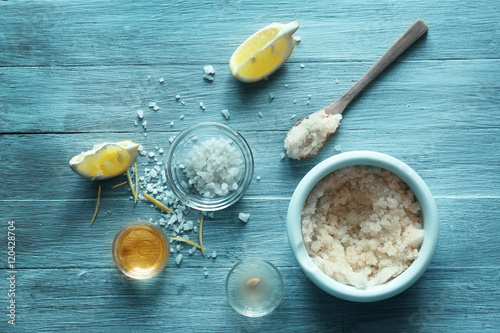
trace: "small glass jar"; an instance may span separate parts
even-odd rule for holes
[[[160,273],[165,267],[168,261],[170,253],[169,241],[162,230],[154,224],[144,221],[137,221],[128,224],[118,231],[113,241],[112,248],[112,253],[116,266],[126,275],[135,279],[145,279],[150,278]]]
[[[265,260],[258,258],[249,258],[241,261],[234,265],[228,274],[226,280],[225,288],[228,301],[235,310],[241,314],[250,317],[260,317],[271,313],[279,304],[283,296],[284,285],[282,277],[280,272],[273,264]]]
[[[185,205],[203,211],[217,211],[228,207],[235,203],[244,195],[250,184],[253,176],[254,164],[252,152],[248,144],[245,140],[237,131],[226,125],[212,122],[198,124],[183,131],[177,135],[172,143],[168,152],[165,165],[167,181],[170,188],[179,198]],[[210,198],[203,195],[190,183],[185,171],[188,154],[192,151],[194,146],[200,147],[201,143],[213,139],[224,139],[239,152],[242,161],[241,168],[241,176],[237,182],[237,188],[230,191],[225,195],[216,195]]]

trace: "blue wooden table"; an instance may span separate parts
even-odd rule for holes
[[[500,122],[500,3],[495,0],[467,2],[456,0],[407,2],[368,0],[346,1],[72,1],[0,1],[0,254],[0,331],[40,332],[173,331],[255,332],[292,331],[497,332],[500,326],[500,213],[500,155],[499,148]],[[437,202],[440,222],[440,239],[437,252],[428,270],[416,284],[398,296],[372,304],[353,303],[334,298],[313,285],[301,271],[288,246],[285,227],[288,203],[298,181],[315,165],[329,156],[353,150],[373,150],[397,157],[415,169],[427,183]],[[162,159],[159,149],[169,149],[169,138],[203,120],[228,124],[247,138],[255,157],[255,177],[243,200],[205,220],[203,241],[208,253],[218,252],[215,259],[181,248],[184,258],[179,266],[171,259],[165,271],[148,282],[128,279],[115,268],[110,251],[113,237],[121,226],[138,218],[158,222],[162,213],[143,200],[134,205],[126,186],[112,188],[126,177],[92,183],[74,174],[67,164],[71,157],[103,141],[133,140]],[[291,126],[299,119],[327,105],[343,94],[418,17],[426,21],[430,30],[348,107],[340,128],[316,157],[300,161],[281,159],[284,137]],[[296,19],[302,24],[296,34],[301,38],[288,62],[267,80],[254,84],[241,84],[230,73],[228,61],[235,48],[251,34],[273,21],[285,23]],[[285,280],[284,300],[272,314],[262,318],[245,318],[234,311],[224,296],[225,275],[237,261],[250,257],[263,257],[278,266]],[[15,228],[15,264],[9,268],[8,230]],[[94,225],[90,226],[99,184],[103,186],[100,210]],[[203,66],[212,65],[216,72],[213,83],[203,79]],[[139,172],[154,165],[147,157],[138,156]],[[136,125],[138,109],[144,110],[148,129]],[[15,326],[8,324],[11,302],[15,301]],[[239,211],[252,214],[247,224],[238,220]],[[153,101],[161,108],[156,112],[147,106]],[[220,112],[229,109],[229,121]]]

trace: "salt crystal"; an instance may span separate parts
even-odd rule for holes
[[[178,100],[182,97],[180,95],[176,95],[175,98],[177,100]]]
[[[250,215],[251,214],[248,214],[240,212],[238,216],[241,221],[245,223],[247,223],[249,219]]]
[[[300,67],[303,68],[306,66],[303,64],[301,64]]]
[[[151,79],[151,75],[148,75],[147,80],[150,80]]]
[[[221,112],[226,119],[227,121],[230,117],[230,114],[228,110],[226,109],[222,110]]]
[[[150,102],[149,105],[150,108],[152,108],[157,105],[156,104],[155,102]]]
[[[175,263],[179,266],[182,260],[183,256],[184,255],[180,254],[176,257],[175,262]]]
[[[217,256],[217,252],[215,250],[211,253],[213,254],[211,255],[214,260]]]
[[[342,145],[338,144],[334,146],[334,148],[336,151],[340,151],[341,150],[341,146]]]
[[[147,137],[147,134],[149,133],[144,133],[144,137]]]
[[[213,67],[214,66],[208,65],[206,66],[204,66],[204,79],[208,80],[209,81],[213,81],[214,79],[215,71]]]
[[[160,154],[163,154],[164,152],[163,148],[160,148],[159,151]]]
[[[139,119],[140,119],[142,120],[144,116],[144,111],[142,110],[138,110],[137,112]]]
[[[191,255],[196,251],[196,247],[193,246],[192,248],[188,250],[188,254]]]
[[[138,126],[138,123],[136,119],[134,122],[135,127],[136,126]]]
[[[287,88],[288,88],[288,84],[285,84],[284,87]]]
[[[160,109],[159,106],[156,105],[152,108],[156,111],[158,111]]]
[[[156,178],[158,174],[157,175],[157,171],[153,169],[152,171],[151,169],[150,175],[152,178]]]
[[[147,123],[149,122],[145,121],[143,123],[143,128],[146,129],[147,129]]]
[[[160,83],[164,83],[164,79],[162,76],[159,80]]]
[[[281,153],[280,154],[280,160],[283,160],[286,156],[287,155],[283,152]]]
[[[293,38],[295,42],[296,44],[297,42],[297,44],[301,42],[301,37],[299,36],[293,36]]]
[[[310,101],[306,101],[306,105],[309,105],[310,103]]]
[[[181,101],[181,105],[185,105],[185,102],[183,101]]]
[[[154,189],[152,185],[151,184],[147,184],[146,188],[147,192],[153,192]]]
[[[338,78],[337,80],[336,78],[335,83],[338,84],[339,82]]]
[[[296,114],[293,114],[290,118],[290,119],[294,119],[296,116]]]
[[[170,126],[173,126],[174,125],[174,121],[171,121]]]
[[[180,118],[180,120],[183,120],[184,119],[184,115],[181,115]]]
[[[312,96],[310,93],[308,96],[309,100]]]
[[[169,140],[170,143],[172,143],[174,139],[174,137],[170,137]]]
[[[208,273],[206,267],[204,267],[204,276],[207,277],[208,275]]]
[[[262,112],[259,112],[258,115],[261,119],[263,116]]]
[[[257,180],[261,180],[261,176],[257,176],[256,178]]]
[[[154,152],[149,152],[148,156],[150,157],[148,158],[154,158],[155,154]]]
[[[273,100],[275,96],[273,95],[275,94],[271,93],[269,95],[270,100]]]
[[[296,104],[296,100],[294,100],[293,103]]]

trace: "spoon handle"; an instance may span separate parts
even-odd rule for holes
[[[369,83],[381,73],[397,58],[416,41],[427,32],[428,28],[427,24],[422,20],[418,18],[412,25],[382,56],[345,94],[336,101],[325,108],[325,112],[331,114],[341,114],[345,109]]]

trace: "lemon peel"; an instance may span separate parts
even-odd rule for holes
[[[292,37],[299,27],[299,21],[293,21],[287,24],[273,23],[263,28],[251,36],[237,48],[231,57],[229,63],[230,68],[234,76],[239,80],[243,82],[255,82],[264,79],[273,73],[285,63],[293,52],[295,42]]]
[[[124,185],[127,184],[127,181],[120,183],[113,186],[113,188],[116,188]]]
[[[101,185],[99,185],[98,193],[97,202],[94,214],[90,224],[91,225],[93,224],[95,220],[98,213],[98,212],[100,205],[101,188]]]
[[[149,195],[145,192],[143,194],[145,198],[155,204],[160,209],[170,213],[174,213],[174,212],[162,203],[157,200]]]
[[[106,142],[100,144],[94,145],[93,149],[79,154],[75,156],[70,160],[69,164],[72,170],[77,174],[92,181],[97,180],[103,180],[115,177],[125,172],[135,161],[137,157],[138,144],[131,141],[121,141],[116,143]]]
[[[201,249],[201,246],[198,244],[190,240],[184,238],[178,237],[172,237],[171,240],[174,240],[184,242],[192,245],[200,249]]]
[[[202,242],[202,232],[203,218],[203,214],[200,215],[200,220],[198,234],[199,242],[201,251],[204,256],[204,250]]]
[[[134,198],[134,205],[137,201],[137,193],[134,188],[132,184],[131,178],[130,176],[129,169],[127,169],[126,173],[129,186],[130,186],[131,191]]]

